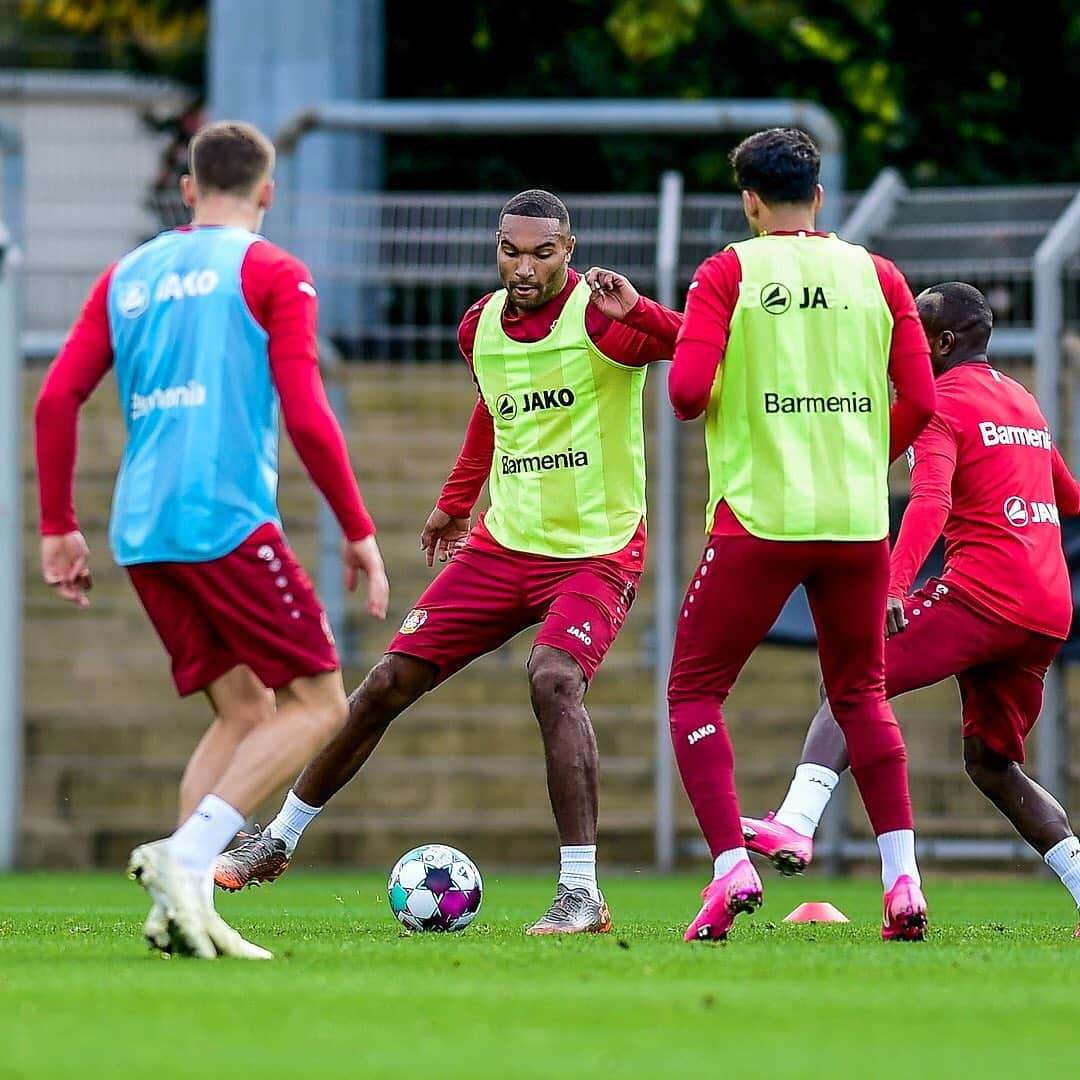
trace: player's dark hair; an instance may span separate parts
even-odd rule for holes
[[[990,339],[993,323],[993,312],[985,297],[978,289],[967,283],[956,281],[951,281],[934,285],[928,288],[923,295],[936,298],[930,311],[928,331],[933,334],[948,330],[973,348],[985,351]]]
[[[508,215],[530,217],[556,220],[569,234],[570,230],[570,220],[568,211],[563,201],[550,192],[539,189],[529,189],[514,196],[505,203],[500,212],[499,219],[500,229],[504,217]]]
[[[201,192],[213,191],[248,196],[260,181],[268,177],[273,168],[275,157],[274,147],[268,138],[254,126],[243,122],[219,121],[208,125],[199,130],[192,140],[190,148],[191,172]]]
[[[731,151],[730,158],[738,188],[755,192],[766,204],[813,202],[819,177],[821,156],[817,146],[807,134],[797,128],[772,128],[749,136]]]

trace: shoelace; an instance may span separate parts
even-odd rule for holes
[[[556,897],[546,917],[548,920],[566,922],[580,913],[590,900],[588,896],[576,890],[569,890]]]
[[[573,890],[572,892],[567,892],[561,899],[561,906],[571,914],[579,914],[586,904],[589,898]],[[560,900],[555,903],[559,904]]]

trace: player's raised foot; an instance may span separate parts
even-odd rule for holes
[[[151,946],[165,951],[208,959],[219,955],[206,927],[207,906],[202,899],[198,876],[181,865],[172,854],[170,841],[166,839],[138,846],[131,854],[127,873],[150,894],[161,914],[157,915],[152,911],[143,932]],[[163,924],[168,936],[162,933]]]
[[[572,889],[560,883],[554,900],[547,913],[525,932],[529,935],[570,934],[589,933],[607,933],[612,929],[612,923],[608,907],[602,895],[595,900],[587,889],[582,887]]]
[[[741,821],[743,834],[748,850],[768,858],[782,875],[789,876],[802,873],[812,860],[813,852],[813,840],[791,828],[776,821],[774,813],[770,812],[762,820],[742,816]]]
[[[1072,936],[1075,939],[1080,939],[1080,923],[1079,921],[1077,927]]]
[[[252,834],[239,833],[240,842],[237,846],[220,854],[215,862],[214,875],[215,884],[223,890],[233,892],[241,890],[250,885],[257,885],[274,881],[288,869],[290,858],[283,841],[264,832]]]
[[[901,875],[884,897],[884,911],[881,935],[883,940],[921,941],[925,939],[928,925],[926,901],[920,887],[908,875]]]
[[[709,883],[701,893],[705,903],[683,936],[685,941],[725,940],[736,916],[741,913],[752,914],[762,904],[762,886],[759,876],[751,863],[747,860],[741,862],[725,875]]]

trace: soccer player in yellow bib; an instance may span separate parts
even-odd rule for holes
[[[636,592],[645,556],[645,466],[641,403],[647,363],[671,356],[682,316],[638,294],[629,280],[614,272],[594,268],[582,277],[569,267],[575,244],[564,203],[548,192],[533,190],[516,195],[503,207],[496,236],[498,270],[504,288],[470,306],[459,326],[459,346],[480,392],[461,454],[420,537],[428,562],[453,557],[406,617],[385,655],[350,699],[350,718],[342,733],[306,768],[268,829],[218,859],[217,884],[232,890],[282,873],[306,824],[366,761],[393,718],[434,686],[531,625],[541,626],[528,662],[529,690],[544,743],[549,794],[560,838],[560,874],[555,901],[530,934],[606,932],[612,923],[596,879],[597,746],[584,701],[588,685],[625,619]],[[492,506],[470,530],[470,515],[486,479]]]
[[[681,775],[714,859],[714,875],[685,940],[723,939],[739,912],[752,912],[761,902],[761,883],[746,854],[735,791],[732,751],[721,708],[741,669],[797,586],[804,585],[815,622],[825,691],[847,739],[852,769],[880,846],[885,892],[883,938],[918,940],[925,935],[926,907],[917,870],[904,742],[885,697],[884,644],[889,557],[887,469],[931,418],[935,400],[928,346],[909,287],[892,263],[814,228],[822,198],[817,147],[801,130],[773,129],[749,137],[731,155],[752,236],[703,262],[691,285],[670,379],[671,401],[680,420],[704,414],[710,488],[707,516],[708,541],[680,612],[668,693],[673,744]],[[889,377],[898,397],[890,412]]]

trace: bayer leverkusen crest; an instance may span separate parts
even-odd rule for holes
[[[427,620],[428,614],[426,610],[422,609],[412,609],[406,616],[400,628],[400,633],[406,635],[414,633],[422,627]]]

